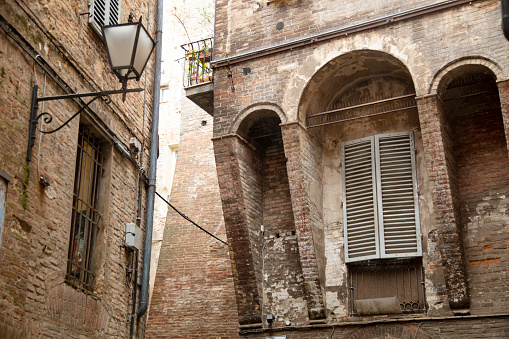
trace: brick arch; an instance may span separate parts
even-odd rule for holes
[[[495,76],[497,81],[501,81],[506,79],[503,73],[503,71],[500,65],[494,61],[488,58],[481,56],[470,56],[455,60],[450,62],[444,66],[435,74],[431,80],[427,90],[428,94],[437,94],[439,87],[443,80],[452,73],[459,68],[468,67],[483,67],[491,71]]]
[[[420,328],[422,323],[418,325],[416,324],[403,325],[397,324],[383,325],[379,324],[359,327],[347,333],[343,338],[362,339],[387,339],[385,338],[402,339],[412,338],[419,339],[431,339],[435,338]]]
[[[363,81],[370,79],[381,78],[387,78],[398,79],[407,83],[412,92],[415,93],[416,87],[413,76],[408,66],[402,61],[394,55],[386,51],[374,49],[358,49],[344,53],[333,58],[320,66],[313,74],[305,85],[301,93],[298,108],[297,120],[305,126],[307,126],[306,118],[310,115],[327,111],[330,106],[338,97],[342,92],[355,88]]]
[[[229,134],[234,134],[238,131],[242,121],[252,113],[256,111],[260,111],[264,110],[267,111],[271,111],[275,113],[280,117],[281,123],[285,123],[288,120],[286,115],[283,111],[277,104],[271,103],[257,103],[250,105],[245,108],[233,119],[229,129]]]

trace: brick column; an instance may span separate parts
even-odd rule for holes
[[[497,84],[499,91],[499,97],[501,106],[501,110],[503,119],[504,129],[508,151],[509,153],[509,82],[508,80],[499,82]]]
[[[436,94],[424,97],[417,98],[420,122],[422,133],[427,170],[432,184],[433,202],[438,231],[440,252],[442,256],[447,292],[451,309],[464,309],[469,307],[469,299],[467,291],[466,273],[458,201],[457,189],[455,184],[454,171],[455,166],[451,139],[443,105]]]
[[[240,141],[235,134],[213,139],[217,171],[225,224],[233,273],[239,321],[239,325],[261,323],[261,313],[253,257],[244,196],[242,188],[242,181],[239,164],[238,149]]]
[[[301,140],[301,134],[308,132],[297,122],[286,123],[280,124],[282,132],[285,153],[287,160],[287,168],[290,190],[299,250],[299,254],[300,258],[306,291],[309,319],[312,320],[325,318],[325,311],[319,276],[319,271],[313,235],[312,218],[312,214],[310,208],[310,200],[306,190],[306,177],[302,159],[303,155],[303,146]]]

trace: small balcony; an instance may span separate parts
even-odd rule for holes
[[[186,97],[208,113],[213,115],[213,74],[211,65],[213,46],[213,38],[208,38],[202,40],[182,45],[185,52],[184,62],[183,83],[186,93]]]

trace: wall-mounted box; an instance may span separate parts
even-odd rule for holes
[[[133,223],[128,223],[126,226],[125,242],[125,246],[132,249],[137,249],[139,250],[141,246],[141,229]]]

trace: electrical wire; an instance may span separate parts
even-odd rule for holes
[[[416,331],[414,335],[414,339],[416,339],[419,331],[419,329],[423,323],[422,321],[417,327]]]
[[[155,190],[155,194],[160,198],[167,204],[176,212],[183,218],[185,219],[197,227],[201,230],[214,238],[222,243],[226,245],[228,245],[228,243],[222,240],[203,228],[188,217],[177,209],[168,201],[164,198],[156,191]]]

